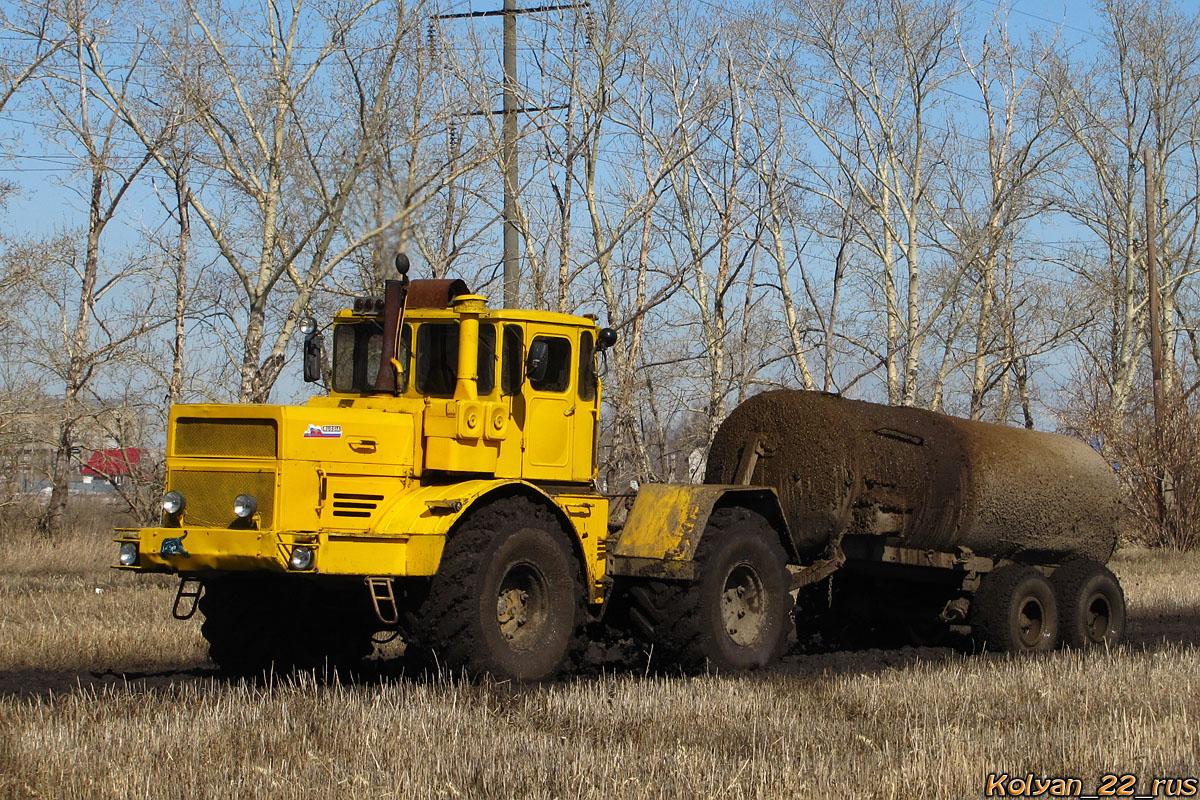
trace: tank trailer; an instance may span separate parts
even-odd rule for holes
[[[172,613],[183,620],[200,610],[211,659],[227,673],[353,665],[373,651],[373,637],[388,630],[404,637],[407,658],[519,682],[549,679],[573,663],[593,631],[614,627],[652,646],[656,660],[680,669],[733,671],[767,666],[779,659],[793,630],[806,643],[849,647],[881,632],[930,641],[948,631],[970,632],[987,649],[1021,652],[1114,645],[1122,635],[1126,613],[1122,589],[1105,564],[1114,549],[1120,506],[1113,472],[1097,453],[1074,439],[809,392],[769,391],[736,407],[717,432],[702,485],[651,484],[641,487],[622,527],[609,529],[610,500],[596,485],[601,388],[596,357],[617,340],[591,316],[490,308],[460,280],[409,280],[402,255],[382,297],[363,297],[335,315],[327,332],[305,319],[305,380],[322,380],[324,332],[333,340],[327,393],[300,405],[185,404],[170,409],[162,519],[158,527],[117,529],[118,569],[181,576]]]

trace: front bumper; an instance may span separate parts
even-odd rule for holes
[[[113,540],[119,544],[137,543],[137,562],[131,565],[115,564],[115,568],[129,571],[161,573],[199,573],[211,571],[266,571],[370,576],[430,576],[436,573],[445,539],[443,535],[387,535],[353,531],[331,531],[301,532],[187,527],[118,529]],[[311,567],[303,571],[288,567],[293,549],[299,546],[312,548],[314,555]]]

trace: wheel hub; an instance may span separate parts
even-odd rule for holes
[[[501,633],[512,646],[519,649],[532,644],[538,637],[549,615],[548,593],[545,578],[532,564],[523,563],[514,565],[505,575],[499,587],[496,606],[497,622]]]
[[[1044,611],[1040,602],[1034,598],[1028,598],[1022,606],[1018,618],[1019,637],[1023,646],[1034,649],[1041,640],[1044,632]]]
[[[1085,617],[1086,628],[1091,642],[1100,643],[1106,639],[1111,621],[1111,609],[1106,598],[1101,595],[1097,595],[1089,603]]]
[[[737,646],[750,646],[758,640],[768,622],[766,594],[759,576],[751,564],[743,563],[735,566],[726,578],[721,597],[721,612],[722,622],[727,633]]]

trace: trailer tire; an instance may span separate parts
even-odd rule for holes
[[[438,571],[419,610],[409,646],[418,657],[412,660],[452,672],[463,670],[472,678],[489,675],[496,679],[535,682],[547,680],[563,669],[579,642],[584,616],[584,598],[579,568],[557,520],[548,509],[520,496],[496,501],[471,513],[447,542]]]
[[[1059,609],[1062,644],[1081,650],[1097,647],[1111,647],[1119,643],[1123,635],[1126,622],[1126,606],[1123,591],[1115,575],[1103,565],[1090,559],[1076,559],[1068,562],[1059,568],[1051,577]]]
[[[648,630],[658,664],[691,672],[707,668],[719,671],[734,671],[766,667],[776,662],[783,652],[789,628],[792,605],[786,556],[777,534],[764,517],[746,508],[730,507],[713,511],[695,556],[696,578],[688,583],[657,581],[630,589],[631,613],[645,634]]]
[[[1054,590],[1048,580],[1037,570],[1028,565],[1011,564],[997,568],[985,576],[971,603],[970,618],[973,633],[978,643],[990,650],[1014,653],[1035,653],[1052,651],[1058,642],[1059,617]]]

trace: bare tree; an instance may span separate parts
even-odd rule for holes
[[[952,296],[944,292],[928,302],[922,293],[922,248],[947,131],[930,121],[945,98],[944,87],[962,71],[957,55],[957,9],[953,3],[890,0],[881,6],[856,0],[788,0],[780,6],[780,21],[772,24],[790,31],[794,47],[774,63],[772,74],[797,115],[836,167],[813,175],[828,185],[835,175],[852,182],[858,205],[849,205],[846,194],[825,189],[820,194],[853,216],[860,241],[879,265],[872,276],[882,301],[882,349],[868,354],[882,365],[889,402],[911,405],[918,401],[918,374],[926,335]]]
[[[40,269],[28,272],[21,284],[24,298],[37,298],[55,312],[49,329],[35,322],[26,329],[30,357],[63,386],[62,408],[56,426],[52,472],[53,495],[38,525],[45,531],[57,530],[66,507],[72,458],[78,454],[75,439],[77,426],[92,413],[88,403],[100,367],[121,356],[129,344],[155,325],[146,314],[135,314],[117,322],[102,311],[104,299],[139,269],[135,259],[105,258],[101,241],[127,194],[151,158],[141,146],[130,148],[120,135],[124,130],[118,117],[96,101],[88,67],[89,56],[109,32],[103,22],[87,15],[82,9],[72,8],[62,19],[72,38],[53,74],[41,79],[45,112],[59,132],[60,144],[78,158],[80,167],[78,192],[86,208],[87,221],[80,242],[73,235],[62,235],[49,242],[33,244]],[[119,98],[128,95],[129,81],[111,87]],[[35,305],[27,305],[31,320],[45,319]]]
[[[242,308],[231,319],[237,333],[239,396],[245,402],[265,402],[281,370],[297,323],[328,276],[359,249],[403,223],[414,210],[432,201],[451,176],[469,168],[469,162],[442,166],[423,174],[382,218],[350,215],[351,203],[370,164],[397,128],[392,112],[393,89],[417,67],[407,44],[425,21],[424,6],[363,0],[350,6],[314,4],[311,11],[299,0],[286,7],[269,2],[262,19],[245,28],[238,9],[185,4],[186,23],[196,31],[196,49],[183,57],[156,40],[157,57],[168,66],[201,65],[176,76],[196,114],[193,124],[202,147],[191,162],[213,176],[213,185],[186,189],[187,201],[229,269],[242,296]],[[93,52],[93,69],[106,88],[109,101],[174,182],[181,172],[154,136],[138,106],[123,98],[98,52]],[[408,142],[432,135],[427,126],[405,131]]]
[[[1108,404],[1113,414],[1124,415],[1139,379],[1138,369],[1147,341],[1143,218],[1143,153],[1149,148],[1158,174],[1167,176],[1158,189],[1164,236],[1159,246],[1167,386],[1177,385],[1179,332],[1188,326],[1189,315],[1178,299],[1190,295],[1200,210],[1194,197],[1200,192],[1196,156],[1197,122],[1193,109],[1200,96],[1200,17],[1165,6],[1133,0],[1105,0],[1098,8],[1103,25],[1095,54],[1075,57],[1064,54],[1046,76],[1075,156],[1069,167],[1058,174],[1056,200],[1069,217],[1090,234],[1091,246],[1080,245],[1065,262],[1090,294],[1096,324],[1085,327],[1077,341],[1088,357],[1088,368],[1101,372],[1108,387]]]

